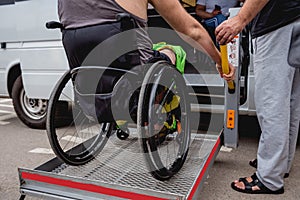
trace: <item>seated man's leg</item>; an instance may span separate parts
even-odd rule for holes
[[[177,64],[176,63],[176,57],[175,53],[171,50],[167,48],[161,50],[158,52],[165,54],[167,57],[168,55],[168,57],[173,65]]]
[[[170,134],[176,131],[181,132],[181,124],[180,97],[171,92],[166,88],[166,87],[162,86],[158,88],[158,94],[155,100],[157,104],[161,104],[163,107],[163,111],[166,115],[165,121],[160,123],[155,124],[154,127],[158,132],[158,143],[162,143],[168,134]],[[162,60],[166,60],[173,64],[180,73],[184,73],[184,67],[185,63],[186,55],[185,51],[179,46],[175,46],[164,43],[160,43],[156,44],[155,43],[153,48],[157,57],[161,58]],[[168,95],[167,97],[164,95]],[[163,101],[165,102],[160,102]]]
[[[182,47],[180,46],[171,45],[164,43],[166,42],[162,42],[153,45],[153,49],[154,51],[158,51],[159,53],[164,55],[167,56],[171,63],[175,65],[178,71],[183,74],[184,72],[185,63],[186,59],[186,53]]]

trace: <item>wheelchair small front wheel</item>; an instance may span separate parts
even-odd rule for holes
[[[159,62],[152,65],[145,76],[141,89],[139,97],[137,126],[142,138],[142,144],[144,153],[148,167],[153,177],[159,180],[168,180],[181,169],[187,157],[190,141],[190,134],[189,118],[190,106],[186,90],[186,85],[182,75],[171,65],[165,62]]]
[[[125,130],[123,130],[124,128],[120,129],[117,129],[116,131],[117,137],[121,140],[126,140],[129,136],[130,132],[128,128],[125,128]]]

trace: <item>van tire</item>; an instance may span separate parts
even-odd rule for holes
[[[28,98],[23,87],[22,76],[20,76],[22,75],[18,76],[13,85],[12,90],[12,95],[13,105],[16,113],[20,120],[26,125],[31,128],[38,129],[45,129],[46,125],[46,114],[48,105],[48,101],[44,99],[34,99]]]

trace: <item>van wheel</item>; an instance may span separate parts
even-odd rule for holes
[[[31,128],[40,129],[45,129],[46,123],[46,114],[48,103],[48,101],[44,99],[37,99],[29,98],[26,94],[23,85],[21,76],[19,76],[14,83],[12,90],[12,95],[13,105],[16,113],[21,121],[26,125]]]

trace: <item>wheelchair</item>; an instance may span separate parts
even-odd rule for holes
[[[190,121],[189,117],[190,107],[184,76],[171,64],[163,60],[158,60],[152,63],[141,67],[137,70],[129,70],[104,66],[85,66],[68,70],[59,80],[56,84],[49,99],[46,128],[50,144],[57,157],[67,164],[72,165],[83,165],[95,158],[104,148],[112,135],[116,134],[119,139],[126,140],[130,135],[128,127],[130,123],[137,131],[147,165],[153,177],[161,181],[168,180],[181,169],[187,157],[191,138]],[[65,105],[73,116],[72,120],[55,117]],[[106,90],[100,89],[101,83],[100,78],[113,77],[111,89]],[[122,124],[117,123],[121,120],[126,122]],[[61,126],[63,119],[65,124]]]

